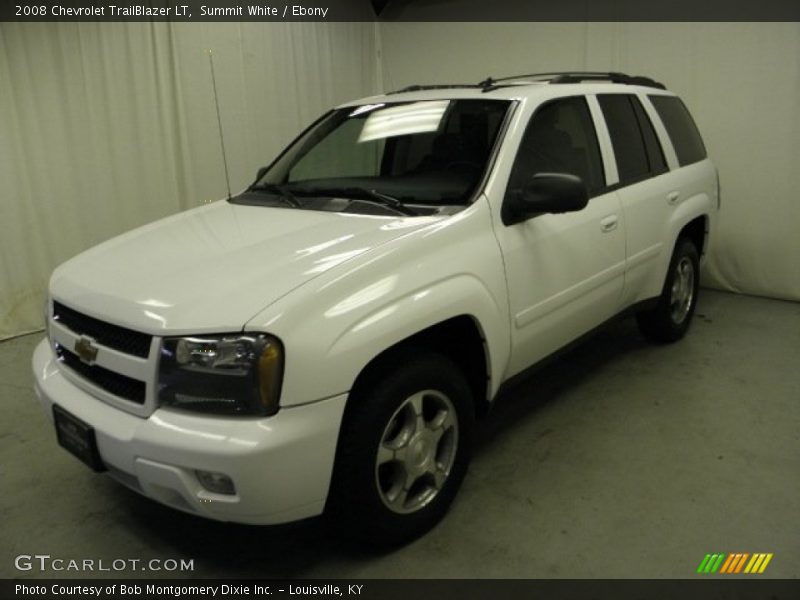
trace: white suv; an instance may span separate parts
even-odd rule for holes
[[[164,504],[213,519],[258,524],[278,523],[326,513],[349,535],[379,543],[400,543],[422,534],[443,516],[467,471],[474,420],[484,414],[506,381],[623,311],[634,310],[645,335],[659,341],[677,341],[689,327],[698,294],[698,262],[706,250],[720,202],[716,170],[682,101],[651,79],[614,73],[560,73],[487,80],[475,85],[418,86],[341,105],[314,122],[241,194],[155,222],[95,247],[59,267],[51,278],[47,334],[33,356],[37,395],[54,422],[59,443],[95,469]]]

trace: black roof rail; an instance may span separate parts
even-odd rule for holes
[[[516,80],[533,79],[552,84],[566,84],[590,81],[608,81],[615,83],[629,85],[636,85],[661,89],[667,89],[663,84],[645,76],[633,76],[617,72],[597,72],[565,71],[561,72],[538,73],[507,76],[496,78],[489,77],[476,84],[411,85],[388,93],[393,94],[407,92],[443,89],[468,88],[478,88],[485,92],[500,88]]]
[[[476,84],[475,83],[453,84],[410,85],[401,89],[387,92],[387,95],[409,92],[441,89],[478,88],[487,91],[494,89],[494,85],[498,80],[489,77],[484,80]]]
[[[478,88],[482,86],[479,84],[445,84],[423,85],[415,84],[396,90],[387,93],[387,95],[409,92],[430,90],[445,89],[470,88]]]
[[[599,81],[608,80],[614,83],[629,85],[637,85],[662,89],[666,89],[663,84],[645,76],[633,76],[622,73],[615,72],[601,73],[596,71],[591,73],[568,73],[558,74],[552,79],[550,79],[550,83],[574,83],[595,80]]]
[[[494,79],[490,78],[482,82],[496,88],[497,84],[522,79],[537,79],[553,84],[560,84],[577,83],[587,81],[609,81],[613,83],[651,87],[662,89],[667,89],[663,84],[645,76],[633,76],[618,72],[566,71],[560,72],[537,73],[508,76]]]

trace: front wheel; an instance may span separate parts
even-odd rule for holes
[[[342,427],[328,506],[328,514],[337,530],[346,537],[375,546],[393,546],[407,542],[425,533],[443,517],[462,482],[468,465],[474,411],[469,387],[462,372],[445,356],[423,352],[405,356],[398,360],[386,361],[354,393]]]
[[[645,336],[657,342],[668,343],[681,339],[689,328],[697,302],[699,283],[699,258],[697,249],[693,242],[686,238],[680,238],[676,244],[662,292],[657,304],[653,309],[636,313],[639,328]]]

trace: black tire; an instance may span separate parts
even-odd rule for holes
[[[375,367],[352,392],[340,434],[336,459],[326,513],[337,534],[359,544],[379,548],[399,546],[422,535],[442,519],[459,489],[467,470],[471,450],[474,410],[470,389],[463,374],[453,362],[442,355],[422,351],[396,354]]]
[[[681,339],[689,329],[696,306],[699,286],[699,257],[697,248],[689,238],[679,238],[672,256],[663,289],[656,306],[652,309],[637,313],[637,320],[640,330],[648,338],[659,343],[670,343]]]

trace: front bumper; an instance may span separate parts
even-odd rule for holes
[[[52,404],[57,404],[95,428],[99,453],[111,476],[147,497],[181,510],[218,520],[257,524],[271,524],[291,521],[317,515],[323,511],[330,482],[339,430],[346,399],[344,394],[309,404],[282,409],[274,416],[262,419],[250,419],[200,416],[160,408],[145,418],[127,413],[99,400],[68,381],[60,371],[47,340],[43,340],[34,351],[33,362],[36,394],[52,420]],[[201,487],[194,470],[221,472],[231,477],[236,487],[236,495],[215,494]]]

